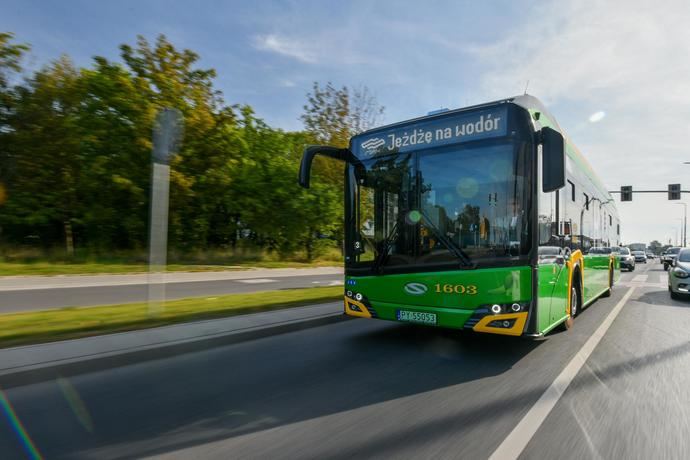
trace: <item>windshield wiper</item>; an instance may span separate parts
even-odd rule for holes
[[[465,267],[476,269],[476,265],[464,251],[456,246],[447,236],[443,234],[439,228],[435,226],[431,220],[426,216],[424,212],[420,211],[422,218],[426,221],[427,225],[435,236],[458,258]]]
[[[393,227],[390,232],[382,243],[381,253],[379,253],[374,261],[372,268],[376,273],[381,273],[384,264],[388,256],[389,251],[391,247],[392,243],[397,237],[400,221],[399,219]]]

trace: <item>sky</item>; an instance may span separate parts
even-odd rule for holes
[[[384,124],[401,121],[444,107],[452,109],[529,92],[542,100],[612,191],[626,184],[638,190],[666,189],[668,183],[679,183],[690,190],[690,145],[690,3],[686,0],[652,1],[489,1],[235,1],[119,0],[115,2],[74,1],[0,0],[0,30],[14,32],[17,40],[33,46],[25,65],[30,72],[67,53],[79,66],[90,66],[94,55],[118,60],[118,44],[135,42],[138,33],[152,40],[162,32],[179,48],[189,48],[201,55],[200,66],[217,69],[217,85],[228,104],[248,104],[272,126],[290,130],[301,129],[300,115],[312,82],[332,82],[338,86],[366,86],[385,108]],[[675,241],[682,221],[683,207],[667,200],[665,195],[637,194],[631,203],[618,203],[623,242]]]

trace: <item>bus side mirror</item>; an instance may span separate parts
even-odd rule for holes
[[[358,162],[350,150],[345,148],[339,148],[328,146],[308,146],[304,151],[301,162],[299,173],[299,184],[304,188],[309,188],[310,184],[310,178],[311,168],[313,160],[316,155],[322,155],[342,161],[353,163],[358,163]]]
[[[541,128],[542,150],[542,177],[543,181],[542,186],[543,192],[548,193],[559,189],[565,186],[565,149],[563,136],[557,131],[548,127]]]

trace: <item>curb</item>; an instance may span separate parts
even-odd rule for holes
[[[42,364],[28,368],[20,368],[15,371],[10,370],[0,375],[0,389],[5,389],[53,380],[59,377],[67,377],[119,367],[186,354],[267,337],[326,325],[352,319],[342,313],[336,313],[299,320],[295,320],[250,328],[177,342],[171,342],[153,345],[131,350],[107,353],[91,357],[70,359],[65,361]]]

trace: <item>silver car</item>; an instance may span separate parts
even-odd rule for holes
[[[676,299],[680,298],[681,295],[686,296],[690,293],[690,249],[681,249],[671,266],[668,272],[668,288],[671,298]]]

